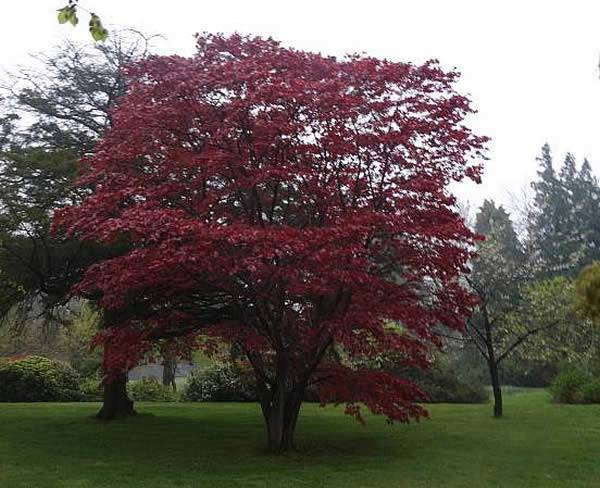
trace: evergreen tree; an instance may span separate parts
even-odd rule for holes
[[[531,184],[535,193],[534,199],[533,214],[530,219],[529,237],[531,242],[534,254],[534,259],[537,264],[541,274],[551,274],[549,270],[557,268],[556,255],[557,216],[556,211],[559,205],[558,200],[561,200],[559,180],[554,169],[552,153],[549,145],[545,144],[542,148],[541,156],[537,158],[539,164],[538,175],[538,180]]]
[[[475,231],[479,234],[486,236],[495,235],[500,240],[499,244],[503,253],[516,260],[522,259],[523,255],[522,246],[518,238],[509,214],[501,205],[497,207],[494,201],[485,199],[476,216],[475,227]]]
[[[546,278],[564,275],[574,277],[582,267],[600,257],[600,211],[598,207],[600,192],[597,180],[592,176],[590,164],[586,160],[578,172],[575,157],[568,152],[558,175],[554,171],[553,160],[549,146],[545,144],[542,149],[542,154],[539,160],[538,180],[531,184],[535,192],[533,210],[528,231],[528,241],[537,265],[537,277]]]
[[[573,193],[573,214],[579,224],[579,230],[577,234],[583,248],[583,255],[580,265],[580,269],[600,259],[600,189],[597,178],[593,175],[589,161],[585,159],[575,180],[575,185]]]
[[[66,299],[66,293],[79,278],[81,271],[97,260],[121,252],[119,246],[101,249],[93,244],[57,238],[50,231],[50,220],[55,210],[65,205],[75,203],[88,189],[74,189],[71,184],[77,173],[77,159],[93,150],[95,144],[112,122],[111,111],[115,103],[127,90],[122,68],[147,54],[148,39],[141,35],[112,35],[108,43],[90,48],[68,42],[50,55],[41,54],[36,57],[38,64],[10,75],[0,109],[0,318],[16,307],[26,316],[33,306],[43,302],[48,318],[54,318],[54,313]],[[105,403],[101,415],[108,418],[131,413],[132,405],[125,393],[126,374],[122,373],[117,380],[105,387]]]
[[[582,221],[578,212],[579,203],[578,198],[578,174],[575,157],[571,153],[567,153],[559,174],[559,184],[556,199],[557,205],[555,209],[556,222],[555,247],[558,251],[557,260],[558,269],[564,270],[564,274],[571,275],[579,269],[583,260],[587,244],[583,238],[586,233],[587,223]]]
[[[57,239],[50,233],[50,221],[55,210],[65,205],[74,203],[86,192],[71,186],[78,173],[77,160],[89,152],[111,122],[111,107],[126,90],[122,68],[129,63],[144,56],[147,50],[146,38],[140,35],[117,35],[108,43],[91,48],[67,42],[51,54],[35,55],[36,64],[9,75],[0,105],[0,268],[11,284],[8,294],[0,298],[0,318],[25,294],[29,302],[45,301],[50,311],[77,279],[80,266],[95,258],[89,253],[100,252],[91,246]],[[14,293],[15,285],[22,293]]]

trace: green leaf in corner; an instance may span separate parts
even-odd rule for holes
[[[70,8],[68,7],[64,7],[58,10],[58,23],[63,24],[67,22],[69,18],[69,12]]]
[[[69,19],[69,22],[74,26],[76,26],[78,23],[78,18],[76,14],[75,10],[73,10],[72,14]]]
[[[75,26],[76,26],[78,22],[78,18],[76,12],[76,8],[73,6],[67,6],[58,10],[58,21],[60,24],[64,24],[68,22]]]
[[[92,37],[96,42],[100,41],[101,42],[105,41],[108,37],[108,32],[102,24],[100,18],[96,14],[92,13],[90,18],[89,25],[89,30]]]

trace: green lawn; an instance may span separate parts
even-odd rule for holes
[[[335,409],[308,405],[303,409],[298,428],[299,452],[275,456],[263,451],[263,428],[257,405],[235,404],[139,404],[136,418],[102,424],[90,418],[98,406],[94,404],[0,404],[0,488],[57,487],[63,488],[104,487],[311,487],[596,487],[600,486],[600,406],[554,406],[543,391],[523,391],[505,397],[506,418],[497,421],[490,417],[490,405],[436,405],[431,407],[431,419],[418,424],[388,426],[381,418],[369,417],[365,428]]]

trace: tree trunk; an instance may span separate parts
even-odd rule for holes
[[[261,406],[266,425],[267,433],[268,449],[277,452],[290,450],[295,448],[294,435],[298,417],[304,393],[304,387],[299,385],[290,390],[286,389],[283,384],[279,384],[275,391],[270,391],[264,390],[261,400]]]
[[[494,397],[494,417],[498,418],[502,417],[503,413],[502,394],[499,376],[498,367],[499,360],[496,357],[496,352],[494,348],[494,342],[492,334],[492,325],[489,318],[486,307],[484,307],[484,317],[485,335],[487,351],[487,360]]]
[[[126,388],[127,378],[126,372],[124,372],[110,382],[104,383],[103,404],[96,417],[103,420],[111,420],[116,418],[129,416],[135,414],[132,401],[128,397]]]
[[[489,361],[488,364],[489,367],[492,386],[494,398],[494,417],[498,418],[503,416],[503,411],[502,392],[499,377],[498,368],[498,364],[494,361]]]
[[[172,387],[173,391],[176,391],[176,385],[175,378],[177,366],[177,357],[171,351],[167,351],[163,353],[163,371],[162,382],[165,387]]]
[[[135,414],[133,406],[133,401],[129,399],[126,388],[127,382],[127,372],[125,370],[109,382],[104,382],[103,399],[103,404],[100,410],[96,415],[96,418],[104,420],[112,420],[116,418],[125,417]],[[107,368],[106,359],[108,356],[107,351],[111,344],[107,340],[104,344],[104,362],[103,369],[106,375]]]

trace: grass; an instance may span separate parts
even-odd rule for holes
[[[97,404],[0,404],[0,487],[13,488],[161,487],[415,487],[600,487],[600,406],[572,406],[551,404],[546,392],[527,390],[508,395],[505,400],[506,417],[497,421],[490,416],[491,405],[434,405],[430,407],[431,419],[418,424],[389,426],[379,417],[368,417],[365,428],[335,409],[308,405],[303,408],[297,434],[300,451],[288,454],[272,456],[263,450],[263,429],[258,407],[250,404],[139,404],[137,417],[110,423],[101,423],[89,418],[97,408]]]

